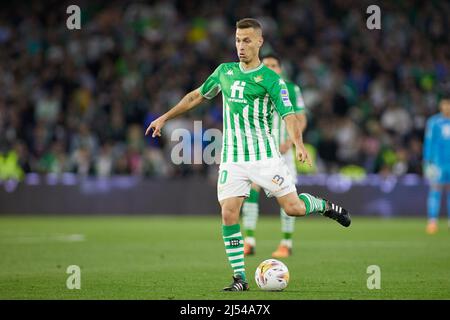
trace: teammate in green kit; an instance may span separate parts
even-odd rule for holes
[[[152,122],[146,130],[146,136],[153,130],[152,137],[161,136],[161,130],[167,121],[193,108],[206,99],[211,99],[222,91],[223,109],[223,143],[217,188],[222,217],[222,233],[226,253],[233,272],[233,282],[222,290],[229,291],[245,291],[249,288],[245,273],[244,252],[244,243],[239,223],[240,209],[245,198],[249,196],[252,182],[262,187],[269,197],[274,196],[288,216],[302,216],[312,214],[320,214],[335,220],[347,228],[351,222],[350,216],[345,209],[324,199],[318,198],[306,193],[298,195],[291,175],[277,148],[271,130],[274,109],[284,121],[290,138],[295,146],[296,159],[311,164],[306,150],[303,144],[301,126],[294,113],[285,81],[279,75],[262,64],[259,58],[259,51],[263,43],[261,24],[256,19],[247,18],[236,22],[236,46],[239,62],[224,63],[218,66],[201,86],[184,96],[180,102],[167,112]]]
[[[245,231],[244,246],[244,255],[253,255],[255,252],[256,244],[255,235],[254,235],[259,214],[259,198],[260,188],[257,184],[252,184],[250,195],[244,202],[242,209],[243,226]],[[279,117],[277,113],[273,113],[273,118],[272,133],[274,137],[276,146],[280,152],[290,171],[294,185],[296,182],[297,173],[294,155],[292,151],[293,142],[289,139],[284,121]],[[282,208],[280,210],[281,229],[283,237],[278,247],[272,254],[272,258],[286,258],[292,254],[292,235],[294,231],[295,223],[295,217],[287,215]],[[289,93],[289,97],[293,107],[296,116],[300,124],[302,132],[305,130],[307,121],[304,108],[304,104],[300,88],[292,82],[286,81],[286,85]],[[273,54],[263,56],[262,61],[266,66],[280,75],[282,71],[280,58]]]

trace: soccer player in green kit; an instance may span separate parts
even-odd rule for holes
[[[259,215],[259,200],[260,188],[257,184],[252,184],[250,195],[243,203],[242,211],[243,225],[245,233],[244,244],[244,255],[253,255],[255,252],[256,244],[255,235],[254,235]],[[272,133],[275,139],[275,144],[289,169],[295,185],[297,174],[295,160],[292,150],[293,143],[289,138],[284,121],[280,118],[276,112],[273,116]],[[286,258],[292,254],[292,235],[294,231],[295,223],[295,217],[287,215],[282,208],[280,210],[281,229],[283,237],[276,251],[272,253],[272,258]],[[307,122],[304,108],[304,104],[300,88],[294,83],[285,80],[289,95],[293,108],[294,112],[300,124],[302,132],[305,130]],[[266,66],[281,76],[282,71],[280,58],[272,53],[263,57],[262,61]]]
[[[244,243],[239,223],[240,209],[245,198],[249,196],[252,182],[262,187],[268,196],[275,196],[279,204],[289,216],[302,216],[312,214],[318,214],[331,218],[347,228],[351,222],[349,213],[341,206],[305,193],[298,195],[287,166],[282,159],[271,134],[273,109],[283,118],[290,138],[295,146],[296,157],[299,161],[311,164],[303,142],[300,124],[294,114],[286,85],[279,75],[262,64],[259,58],[259,51],[263,43],[261,24],[256,19],[247,18],[236,22],[236,46],[239,62],[224,63],[218,66],[201,86],[184,96],[179,103],[151,123],[146,130],[146,136],[153,130],[152,137],[161,136],[161,130],[167,121],[193,108],[206,99],[211,99],[222,91],[223,109],[223,135],[221,159],[217,188],[222,218],[222,234],[228,260],[233,271],[233,282],[222,290],[229,291],[245,291],[249,289],[245,271],[244,254]]]

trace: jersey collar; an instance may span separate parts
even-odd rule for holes
[[[243,69],[241,64],[239,61],[239,67],[241,71],[241,72],[246,73],[250,73],[261,69],[264,65],[261,61],[260,65],[252,69],[246,70]]]

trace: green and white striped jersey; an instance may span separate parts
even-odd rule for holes
[[[223,124],[222,163],[231,162],[242,162],[262,160],[280,156],[279,152],[272,134],[272,125],[273,109],[277,111],[281,118],[294,113],[291,101],[289,99],[289,92],[285,82],[279,75],[261,63],[258,67],[250,70],[243,70],[239,62],[220,64],[216,69],[200,87],[200,92],[206,99],[213,99],[221,90],[223,102]]]
[[[288,89],[289,94],[289,98],[293,106],[294,113],[303,113],[305,110],[304,102],[301,91],[298,85],[292,82],[286,81],[286,85]],[[280,145],[284,143],[289,138],[285,123],[281,117],[279,117],[277,113],[274,113],[273,122],[272,132],[275,139],[275,144],[279,150]]]

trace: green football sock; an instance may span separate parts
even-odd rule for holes
[[[299,195],[299,198],[305,203],[306,211],[306,215],[308,215],[312,213],[316,213],[323,214],[326,208],[326,204],[325,200],[318,198],[315,197],[307,193],[303,193]]]
[[[244,243],[242,235],[239,224],[229,225],[231,226],[222,225],[222,231],[225,248],[228,259],[231,266],[235,275],[240,274],[243,280],[246,281],[244,258]]]
[[[291,248],[292,246],[292,236],[294,231],[295,221],[296,217],[288,216],[283,209],[280,209],[281,226],[281,230],[283,234],[282,240],[281,243],[282,244],[286,245]]]
[[[248,237],[254,237],[256,227],[259,214],[259,204],[258,206],[259,198],[259,191],[251,189],[249,197],[245,200],[243,204],[242,211],[243,226],[245,231],[245,235]]]
[[[287,240],[291,240],[292,238],[292,233],[288,232],[284,232],[283,235],[283,239]]]
[[[294,230],[295,222],[296,218],[292,216],[288,216],[283,209],[280,209],[281,229],[282,232],[287,240],[286,235],[290,235],[289,238],[290,239]]]

